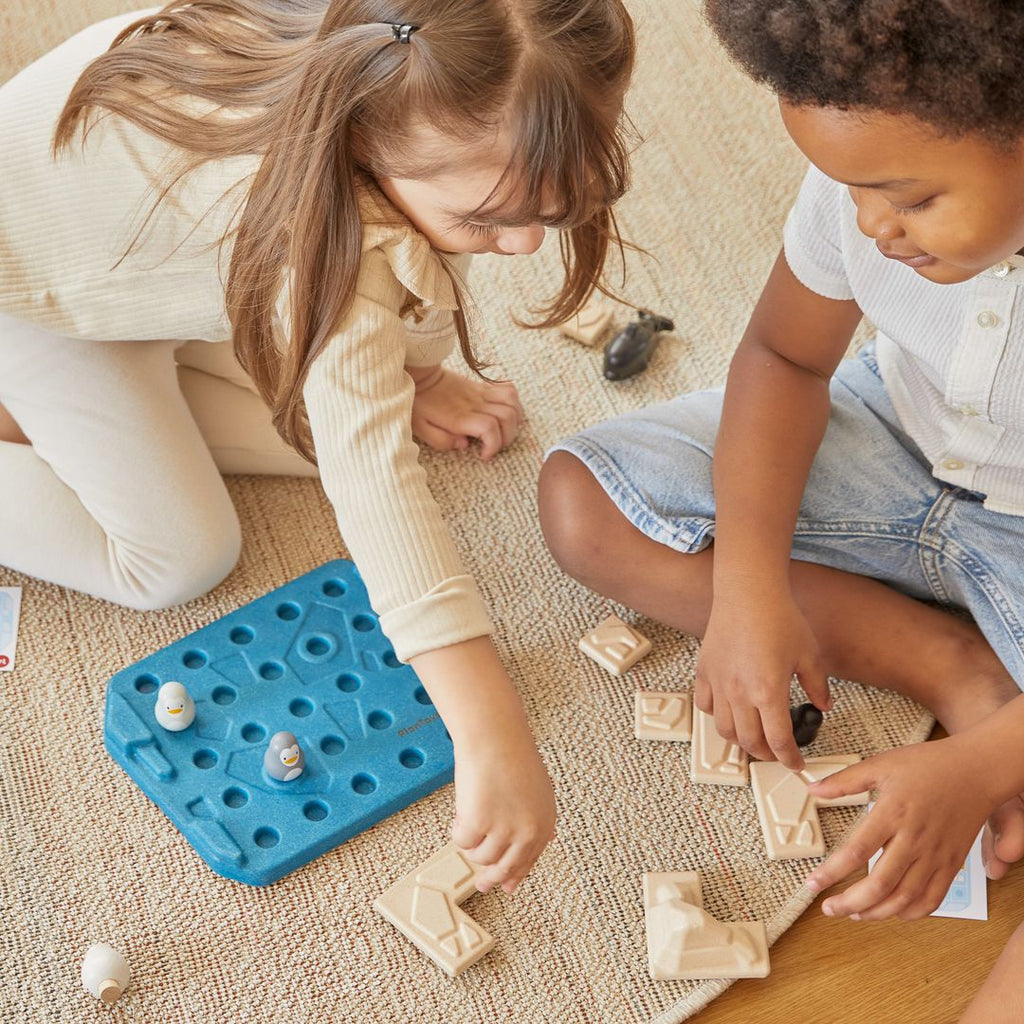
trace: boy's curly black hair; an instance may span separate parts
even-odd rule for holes
[[[705,16],[731,56],[748,74],[793,104],[868,109],[911,115],[954,137],[976,131],[1002,144],[1024,136],[1024,4],[1018,0],[705,0]]]

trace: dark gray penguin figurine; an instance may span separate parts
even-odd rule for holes
[[[824,717],[821,711],[811,703],[805,703],[795,707],[790,707],[790,713],[794,738],[799,747],[809,746],[815,739]]]
[[[638,320],[631,322],[610,340],[604,350],[603,376],[609,380],[622,380],[634,376],[646,368],[660,339],[660,332],[675,330],[673,321],[645,310],[637,310]]]
[[[281,731],[272,736],[264,756],[264,769],[271,778],[286,782],[294,779],[301,775],[305,765],[303,753],[294,735],[286,731]]]

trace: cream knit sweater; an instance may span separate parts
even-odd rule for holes
[[[217,343],[231,337],[223,287],[232,247],[216,245],[236,214],[259,159],[248,157],[207,163],[178,185],[151,218],[154,189],[178,154],[166,144],[118,118],[102,118],[82,148],[56,162],[49,157],[53,126],[73,83],[86,64],[104,51],[122,28],[144,12],[106,20],[78,34],[0,87],[0,310],[69,337],[93,340],[201,339]],[[399,659],[488,633],[493,629],[476,585],[465,572],[426,480],[410,430],[414,385],[403,367],[438,363],[452,350],[454,290],[441,255],[376,192],[367,192],[364,203],[365,232],[356,299],[346,321],[311,368],[304,395],[323,484],[337,514],[339,527]],[[287,337],[288,311],[285,295],[277,305],[282,337]],[[130,256],[121,258],[137,235],[140,239]],[[465,261],[451,261],[464,274]]]

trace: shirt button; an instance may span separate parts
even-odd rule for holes
[[[1011,272],[1012,268],[1011,264],[1007,261],[1003,261],[992,268],[992,273],[996,276],[1002,278],[1006,277]]]
[[[995,326],[999,323],[999,317],[992,310],[986,310],[978,313],[976,320],[979,326],[983,328],[991,328]]]
[[[944,459],[941,463],[942,468],[952,471],[960,470],[964,467],[964,463],[962,461],[955,459]]]

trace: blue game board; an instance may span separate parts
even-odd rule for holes
[[[119,672],[108,684],[104,733],[106,749],[136,783],[159,806],[214,871],[230,879],[254,885],[272,883],[454,778],[451,739],[413,670],[397,660],[370,607],[365,588],[352,562],[337,560],[304,575]],[[196,721],[182,732],[169,732],[156,723],[154,712],[158,686],[173,679],[184,684],[196,703]],[[280,730],[294,733],[305,755],[305,772],[291,783],[274,781],[263,770],[263,756],[271,736]]]

